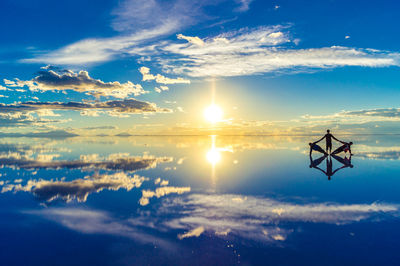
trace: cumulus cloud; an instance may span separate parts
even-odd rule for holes
[[[139,70],[143,77],[142,80],[145,81],[149,81],[154,80],[158,83],[165,84],[175,84],[179,83],[190,84],[190,80],[184,79],[180,77],[179,77],[175,79],[166,77],[160,74],[154,75],[150,73],[150,69],[146,67],[141,67]]]
[[[134,84],[128,80],[126,83],[121,83],[117,81],[111,82],[106,82],[90,77],[88,72],[82,70],[76,73],[71,70],[55,70],[54,67],[40,70],[36,77],[31,80],[23,81],[18,79],[10,80],[4,79],[5,84],[10,87],[23,87],[27,86],[30,90],[36,91],[61,90],[73,90],[96,96],[110,96],[118,98],[126,98],[131,95],[137,96],[146,93],[140,84]]]
[[[103,110],[111,112],[131,114],[154,113],[158,112],[163,113],[173,112],[169,109],[165,108],[159,108],[153,103],[146,102],[133,99],[127,99],[125,100],[117,100],[102,102],[93,102],[95,103],[84,102],[26,102],[11,104],[6,104],[0,103],[0,114],[8,114],[13,113],[30,112],[44,110],[65,110],[84,111],[86,112]],[[96,115],[99,113],[95,112],[96,113],[83,113],[83,115]]]
[[[38,115],[36,115],[36,117],[34,112],[24,112],[19,111],[9,112],[10,111],[2,112],[0,110],[0,127],[6,128],[8,127],[12,128],[16,127],[35,126],[45,126],[50,123],[55,123],[64,122],[68,120],[57,120],[44,118]]]
[[[85,202],[89,194],[97,193],[105,189],[116,191],[123,188],[129,191],[134,188],[140,187],[144,181],[149,179],[137,175],[129,176],[123,172],[120,173],[99,175],[95,175],[81,179],[76,179],[71,181],[51,180],[29,180],[26,185],[16,184],[8,184],[3,187],[1,192],[13,191],[16,192],[21,191],[30,192],[40,200],[50,202],[59,199],[69,202],[76,199],[79,202]]]
[[[161,93],[163,91],[167,91],[170,89],[166,86],[162,86],[158,87],[154,87],[156,88],[154,89],[157,93]]]
[[[191,191],[191,187],[176,187],[168,186],[158,187],[155,191],[147,190],[142,190],[142,197],[139,202],[142,206],[149,204],[149,199],[153,197],[155,197],[159,198],[167,195],[173,193],[177,194],[181,194],[186,193]]]
[[[335,46],[310,49],[294,49],[297,41],[292,39],[285,26],[278,25],[270,27],[262,27],[229,32],[213,37],[203,39],[204,45],[200,46],[189,43],[184,44],[168,43],[158,49],[173,56],[160,58],[159,62],[167,72],[177,74],[184,74],[194,77],[227,76],[239,76],[288,70],[303,71],[309,69],[319,69],[348,66],[381,67],[399,65],[400,54],[383,51]]]

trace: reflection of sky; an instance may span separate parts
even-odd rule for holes
[[[375,249],[378,242],[384,245],[395,244],[397,240],[392,238],[399,228],[398,220],[400,204],[398,184],[400,160],[386,155],[397,150],[398,139],[382,140],[375,136],[356,139],[352,163],[355,168],[338,171],[330,182],[318,171],[309,168],[308,142],[306,138],[252,137],[170,137],[100,138],[96,139],[74,138],[63,140],[25,139],[0,139],[0,207],[4,216],[1,231],[7,239],[11,239],[13,230],[28,221],[16,235],[26,243],[32,243],[31,249],[39,252],[40,247],[33,245],[34,238],[45,229],[65,236],[66,242],[56,240],[52,234],[41,235],[42,241],[55,241],[55,250],[70,249],[68,239],[76,234],[87,244],[81,251],[89,258],[96,253],[91,246],[109,250],[100,256],[142,259],[147,254],[156,253],[158,257],[146,263],[154,264],[168,258],[174,264],[206,254],[208,246],[227,260],[221,264],[231,264],[246,261],[252,264],[262,262],[266,252],[277,252],[277,260],[281,253],[297,250],[305,254],[321,249],[327,241],[333,241],[332,249],[342,249],[337,243],[353,246],[363,244],[367,237],[375,240],[368,245]],[[17,243],[10,241],[9,250],[17,251]],[[142,249],[144,254],[130,253],[130,249]],[[362,258],[362,251],[354,251],[353,256]],[[387,249],[385,255],[390,259],[394,256]],[[370,252],[371,261],[379,258]],[[116,246],[124,247],[119,252],[114,251]],[[347,249],[341,256],[345,257],[349,254]],[[189,250],[198,250],[191,256]],[[35,257],[37,253],[31,252],[29,256]],[[181,258],[177,254],[183,252]]]

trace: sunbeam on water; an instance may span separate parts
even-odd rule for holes
[[[221,156],[220,151],[217,150],[219,149],[213,148],[209,150],[206,155],[207,161],[211,163],[212,165],[216,165],[221,159]]]

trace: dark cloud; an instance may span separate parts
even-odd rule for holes
[[[117,100],[102,102],[96,102],[92,103],[86,102],[32,102],[32,101],[13,104],[6,104],[0,103],[0,113],[9,113],[20,112],[35,111],[44,109],[51,110],[72,110],[81,111],[94,109],[99,110],[106,110],[121,113],[144,113],[167,112],[172,112],[170,109],[157,107],[156,104],[137,100],[133,99],[127,99],[125,100]]]
[[[26,185],[22,186],[21,184],[14,184],[6,185],[1,192],[14,191],[25,191],[33,193],[39,200],[50,202],[57,199],[64,200],[68,202],[75,199],[80,202],[85,202],[89,194],[96,192],[99,192],[105,189],[110,190],[118,190],[123,188],[129,191],[134,188],[140,187],[147,178],[136,175],[130,176],[123,172],[120,173],[99,175],[95,175],[81,179],[76,179],[71,181],[47,180],[39,179],[41,180],[29,180]]]
[[[81,128],[87,130],[91,130],[106,129],[118,129],[118,127],[116,126],[97,126],[93,127],[89,127]]]
[[[7,156],[0,159],[0,165],[12,166],[21,168],[26,169],[54,169],[65,168],[72,169],[91,168],[109,170],[138,171],[137,170],[152,168],[156,167],[158,163],[169,162],[173,161],[171,157],[153,157],[149,156],[145,157],[132,157],[111,159],[106,161],[75,160],[65,161],[43,161],[31,159],[27,159],[11,156]]]
[[[119,190],[120,188],[124,188],[129,191],[132,187],[140,187],[145,178],[136,176],[132,177],[132,178],[123,173],[120,173],[112,175],[100,175],[92,177],[92,179],[78,179],[70,182],[58,181],[53,182],[49,181],[39,181],[34,189],[32,189],[32,193],[40,200],[47,201],[51,201],[58,198],[66,201],[70,201],[76,199],[80,202],[86,201],[88,195],[95,192],[99,192],[105,189],[110,190]]]
[[[4,82],[10,87],[23,87],[27,86],[30,90],[38,90],[42,91],[55,90],[73,90],[96,96],[112,96],[118,98],[126,98],[133,94],[135,96],[146,93],[140,84],[134,84],[128,80],[126,83],[121,83],[117,81],[111,82],[106,82],[90,77],[88,72],[83,70],[76,73],[71,70],[58,69],[50,66],[48,66],[39,71],[37,76],[31,80],[23,81],[18,79],[10,80],[5,79]]]

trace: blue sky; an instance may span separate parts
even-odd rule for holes
[[[398,48],[399,34],[397,10],[400,4],[396,1],[290,1],[233,0],[203,1],[146,1],[138,0],[104,1],[35,1],[5,0],[0,3],[0,26],[2,31],[0,46],[1,95],[0,118],[3,122],[1,131],[7,132],[65,130],[81,134],[116,134],[120,132],[166,134],[210,132],[237,133],[314,133],[330,126],[337,131],[349,133],[393,132],[397,130],[400,113],[397,105],[400,95],[398,91],[400,55]],[[207,122],[203,117],[203,111],[212,101],[212,90],[215,90],[215,102],[223,109],[224,115],[217,123]]]

